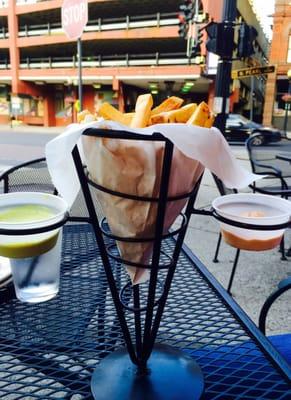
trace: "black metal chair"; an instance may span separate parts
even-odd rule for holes
[[[268,175],[268,179],[264,179],[264,186],[272,187],[272,189],[284,190],[288,190],[288,184],[285,178],[291,177],[291,168],[289,164],[284,161],[279,160],[275,157],[274,152],[266,148],[261,148],[255,144],[258,136],[261,134],[255,133],[250,136],[246,142],[246,148],[248,153],[251,166],[253,173],[261,175]],[[266,184],[269,179],[275,179],[279,181],[279,186],[271,186]],[[254,184],[254,191],[256,187],[256,184]]]
[[[38,191],[57,195],[57,192],[52,182],[47,166],[45,157],[27,161],[16,165],[4,171],[0,176],[0,188],[3,182],[3,193],[17,192],[22,191]],[[88,214],[82,192],[80,191],[73,205],[70,210],[70,214],[69,221],[78,222],[88,222]],[[103,212],[99,203],[96,198],[94,191],[92,187],[92,196],[94,199],[94,205],[98,216],[104,216]],[[86,169],[85,165],[83,169]]]
[[[269,185],[262,185],[258,186],[255,182],[250,186],[254,193],[257,192],[264,194],[281,196],[283,198],[288,199],[291,195],[291,190],[288,185],[286,178],[291,177],[291,166],[284,161],[278,160],[273,153],[267,150],[258,148],[254,143],[258,134],[252,134],[246,142],[246,147],[248,152],[251,165],[253,172],[260,175],[268,175],[268,177],[264,179],[264,183],[270,179],[275,179],[279,180],[280,184],[279,186]],[[281,260],[286,260],[284,237],[283,238],[280,245]],[[287,255],[291,255],[291,251],[287,251]]]
[[[16,165],[4,171],[0,176],[0,183],[3,182],[3,193],[14,192],[19,192],[36,191],[40,191],[48,193],[56,194],[55,188],[51,180],[50,175],[48,171],[45,158],[38,158],[22,163]]]
[[[279,282],[277,289],[266,299],[260,312],[259,319],[259,329],[266,335],[266,322],[268,314],[271,308],[275,301],[291,288],[291,275]],[[291,332],[289,333],[276,335],[267,337],[291,366]]]

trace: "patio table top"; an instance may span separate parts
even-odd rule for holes
[[[31,305],[17,301],[12,286],[0,290],[0,399],[92,399],[90,381],[94,368],[106,355],[123,346],[123,339],[107,283],[94,234],[89,224],[71,224],[64,227],[60,294],[48,302]],[[197,361],[203,372],[205,383],[204,399],[291,399],[291,369],[256,326],[196,257],[185,246],[179,258],[177,269],[159,331],[157,341],[181,349]],[[113,267],[115,277],[122,287],[128,278],[122,267],[117,263]],[[173,239],[167,239],[164,244],[165,252],[173,245]]]

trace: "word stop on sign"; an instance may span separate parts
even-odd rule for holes
[[[88,7],[87,0],[79,1],[81,0],[64,0],[62,8],[62,26],[67,36],[71,39],[75,39],[79,38],[82,34],[84,28],[88,21]]]

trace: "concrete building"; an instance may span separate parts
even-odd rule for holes
[[[82,36],[82,61],[83,107],[93,111],[99,102],[106,100],[110,102],[121,110],[131,110],[139,93],[152,91],[156,104],[171,93],[184,97],[186,101],[212,101],[217,58],[206,52],[205,45],[202,46],[202,57],[186,56],[187,41],[179,37],[178,30],[179,21],[178,16],[180,0],[88,0],[89,19]],[[1,0],[0,7],[1,28],[0,33],[0,123],[8,122],[12,115],[28,124],[51,126],[63,126],[73,121],[75,112],[74,106],[78,95],[78,58],[76,40],[68,40],[61,27],[61,14],[62,0],[41,1],[35,0]],[[260,32],[256,45],[257,56],[245,61],[252,64],[257,57],[262,64],[267,56],[267,44],[251,5],[251,0],[238,0],[238,17],[255,26]],[[247,81],[234,84],[231,99],[231,110],[247,112],[249,101],[249,85]],[[199,15],[207,14],[216,21],[220,21],[223,0],[197,0],[199,4]],[[258,104],[262,103],[264,81],[255,87]],[[184,87],[190,80],[191,90],[183,91]],[[245,65],[237,64],[235,68]]]
[[[286,94],[291,91],[290,85],[291,73],[291,2],[287,0],[276,0],[275,5],[275,10],[273,22],[273,37],[270,52],[269,63],[276,65],[276,72],[268,77],[265,102],[264,115],[264,122],[267,126],[271,124],[281,129],[291,130],[291,113],[289,107],[291,111],[290,103],[284,101]]]

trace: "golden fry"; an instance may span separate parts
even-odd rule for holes
[[[209,107],[205,102],[201,102],[196,109],[192,115],[187,122],[187,124],[190,124],[199,126],[204,127],[206,122],[211,115],[210,116],[210,111]]]
[[[124,121],[124,125],[130,126],[132,120],[135,113],[131,112],[133,113],[124,113],[123,116]]]
[[[130,127],[135,128],[142,128],[147,126],[150,118],[151,112],[151,110],[153,103],[152,95],[150,94],[139,95],[136,102],[135,113],[131,121],[130,126]]]
[[[102,117],[107,120],[110,120],[121,123],[121,124],[125,124],[126,118],[124,118],[124,114],[117,110],[117,109],[107,102],[103,102],[98,111],[98,115]]]
[[[80,112],[77,115],[77,121],[78,123],[82,123],[87,115],[91,115],[91,114],[88,110],[84,110]]]
[[[190,103],[176,110],[161,113],[154,115],[151,116],[149,125],[157,124],[160,123],[186,123],[197,107],[198,106],[194,103]]]
[[[164,113],[161,113],[151,116],[149,121],[149,125],[159,124],[164,123],[168,123],[169,121],[169,116],[167,112],[162,112]]]
[[[177,108],[181,107],[181,106],[184,101],[184,100],[180,98],[175,96],[171,96],[165,100],[158,106],[154,108],[151,112],[151,116],[165,112],[177,109]]]
[[[213,116],[212,114],[206,121],[204,125],[205,128],[211,128],[213,125],[215,118],[214,114]]]
[[[186,123],[192,114],[193,114],[197,107],[197,104],[195,103],[191,103],[184,106],[177,110],[170,112],[173,118],[173,120],[172,121],[170,117],[170,122],[182,123]]]

